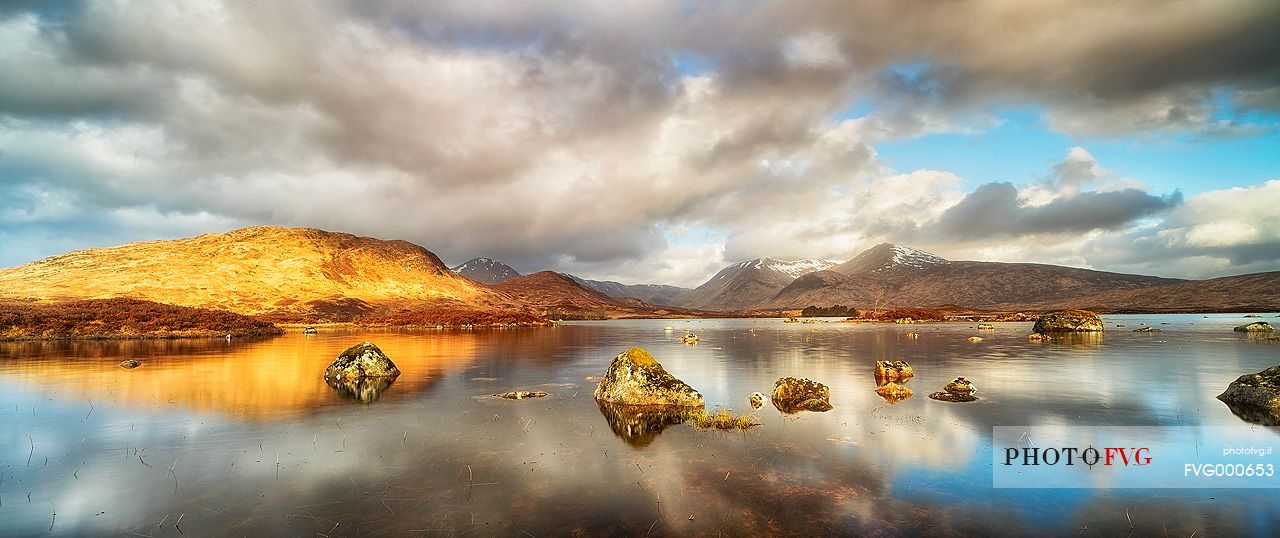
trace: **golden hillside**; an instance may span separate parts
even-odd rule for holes
[[[508,302],[504,296],[451,272],[432,252],[406,241],[391,241],[312,229],[262,226],[184,239],[146,242],[72,252],[0,271],[0,297],[50,300],[117,297],[129,297],[176,305],[223,309],[246,314],[279,313],[354,313],[379,311],[388,306],[408,308],[436,305],[480,306]]]

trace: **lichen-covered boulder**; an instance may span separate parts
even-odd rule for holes
[[[1063,332],[1100,332],[1104,330],[1103,324],[1098,314],[1085,310],[1065,310],[1043,314],[1036,322],[1032,331],[1038,333]]]
[[[762,407],[765,400],[765,396],[759,392],[753,392],[748,398],[749,403],[753,409],[758,409]]]
[[[1232,331],[1239,332],[1274,332],[1274,328],[1267,322],[1254,322],[1248,324],[1235,327]]]
[[[129,359],[120,363],[119,367],[126,369],[133,369],[141,366],[141,362],[134,359]]]
[[[1276,411],[1280,411],[1280,364],[1257,373],[1243,375],[1233,381],[1223,393],[1217,396],[1218,399],[1229,404]]]
[[[833,406],[829,403],[830,393],[829,388],[824,384],[805,378],[783,377],[776,382],[772,394],[772,403],[781,411],[788,413],[793,413],[803,410],[821,412],[831,410]]]
[[[906,380],[914,376],[913,368],[906,362],[899,359],[894,361],[877,361],[875,366],[874,375],[878,383],[882,384],[886,381]]]
[[[328,367],[325,372],[325,379],[340,380],[356,380],[368,378],[395,378],[401,373],[393,362],[375,345],[370,342],[364,342],[349,348],[340,354]]]
[[[976,394],[976,389],[971,382],[962,377],[958,377],[945,385],[942,391],[931,393],[929,397],[935,400],[951,402],[971,402],[977,400]]]
[[[613,404],[632,405],[704,406],[703,396],[684,382],[669,373],[646,351],[640,348],[632,348],[615,357],[595,390],[594,396],[596,400]]]
[[[913,391],[909,388],[901,384],[893,382],[890,382],[878,387],[875,392],[883,398],[887,402],[891,404],[895,404],[909,398],[913,395]]]

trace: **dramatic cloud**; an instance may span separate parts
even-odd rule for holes
[[[723,262],[759,256],[846,258],[873,241],[888,240],[1013,259],[1114,264],[1084,249],[1029,248],[1047,235],[1082,234],[1101,241],[1152,228],[1185,238],[1158,242],[1164,248],[1223,261],[1221,273],[1265,263],[1237,248],[1267,249],[1266,243],[1184,250],[1214,226],[1232,226],[1229,213],[1190,217],[1178,191],[1159,193],[1103,169],[1083,147],[1026,184],[988,183],[966,193],[965,180],[981,183],[1010,178],[963,178],[944,170],[895,170],[879,159],[877,145],[938,133],[977,132],[995,125],[1001,107],[1029,105],[1043,111],[1046,126],[1077,137],[1251,136],[1274,129],[1280,64],[1280,4],[1252,0],[1010,3],[877,0],[851,8],[845,2],[550,2],[248,1],[142,2],[90,0],[71,2],[9,2],[0,9],[0,266],[72,249],[260,224],[318,227],[416,241],[452,262],[487,254],[527,272],[552,267],[594,277],[695,284]]]

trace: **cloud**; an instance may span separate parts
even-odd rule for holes
[[[877,158],[876,145],[941,132],[970,132],[991,126],[997,108],[1022,103],[1043,108],[1049,126],[1077,136],[1111,136],[1173,132],[1246,133],[1259,126],[1226,112],[1224,102],[1244,111],[1271,109],[1280,62],[1271,26],[1280,8],[1264,1],[998,4],[874,1],[852,11],[842,2],[681,3],[568,0],[523,4],[490,1],[396,2],[158,2],[143,6],[111,0],[6,3],[0,13],[0,192],[0,218],[11,241],[0,242],[0,266],[75,248],[190,234],[195,228],[267,224],[311,226],[419,242],[452,262],[484,254],[528,270],[548,267],[629,281],[665,278],[696,285],[698,270],[743,256],[848,257],[867,240],[930,242],[938,226],[1001,235],[1011,250],[1032,234],[1105,230],[1118,233],[1177,205],[1177,195],[1156,196],[1102,168],[1080,147],[1045,177],[1017,187],[993,184],[965,193],[962,178],[944,170],[892,170]],[[715,237],[684,244],[669,231],[694,226],[717,230]],[[1011,230],[981,222],[981,210],[1015,219]],[[696,57],[707,69],[682,73],[674,57]],[[974,246],[949,232],[940,234],[965,249]],[[872,103],[856,118],[846,113],[860,102]]]

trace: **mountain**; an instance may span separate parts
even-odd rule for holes
[[[260,226],[184,239],[145,242],[68,253],[0,271],[0,298],[83,299],[126,297],[182,306],[213,308],[244,314],[305,314],[341,317],[397,309],[439,306],[486,308],[511,301],[490,289],[453,273],[431,252],[407,241],[391,241],[315,229]]]
[[[882,243],[864,251],[848,261],[832,268],[835,272],[847,275],[870,273],[904,268],[917,269],[925,269],[950,263],[949,261],[930,253],[913,248],[886,243]]]
[[[498,291],[551,319],[604,319],[622,317],[644,317],[689,316],[697,313],[682,309],[657,306],[634,299],[614,298],[580,283],[570,275],[549,271],[542,271],[532,274],[511,278],[492,286]]]
[[[691,289],[676,286],[656,284],[624,284],[613,281],[603,281],[583,279],[573,275],[566,275],[576,282],[597,291],[614,298],[633,298],[654,305],[666,305],[670,306],[682,304],[692,291]]]
[[[490,285],[498,283],[510,278],[520,276],[518,272],[500,261],[482,257],[477,257],[451,268],[453,272],[481,283]]]
[[[1032,305],[1058,305],[1083,296],[1142,289],[1185,281],[1148,276],[1124,274],[1042,264],[960,261],[950,261],[923,251],[891,244],[882,244],[871,248],[832,270],[807,274],[788,284],[765,304],[774,308],[802,308],[806,306],[832,306],[838,304],[860,308],[927,307],[951,304],[972,308],[1015,310],[1032,309]]]
[[[680,306],[706,310],[740,310],[758,308],[769,304],[774,295],[800,276],[834,267],[840,262],[812,259],[792,261],[783,261],[770,258],[758,258],[725,267],[709,280],[691,291]]]

